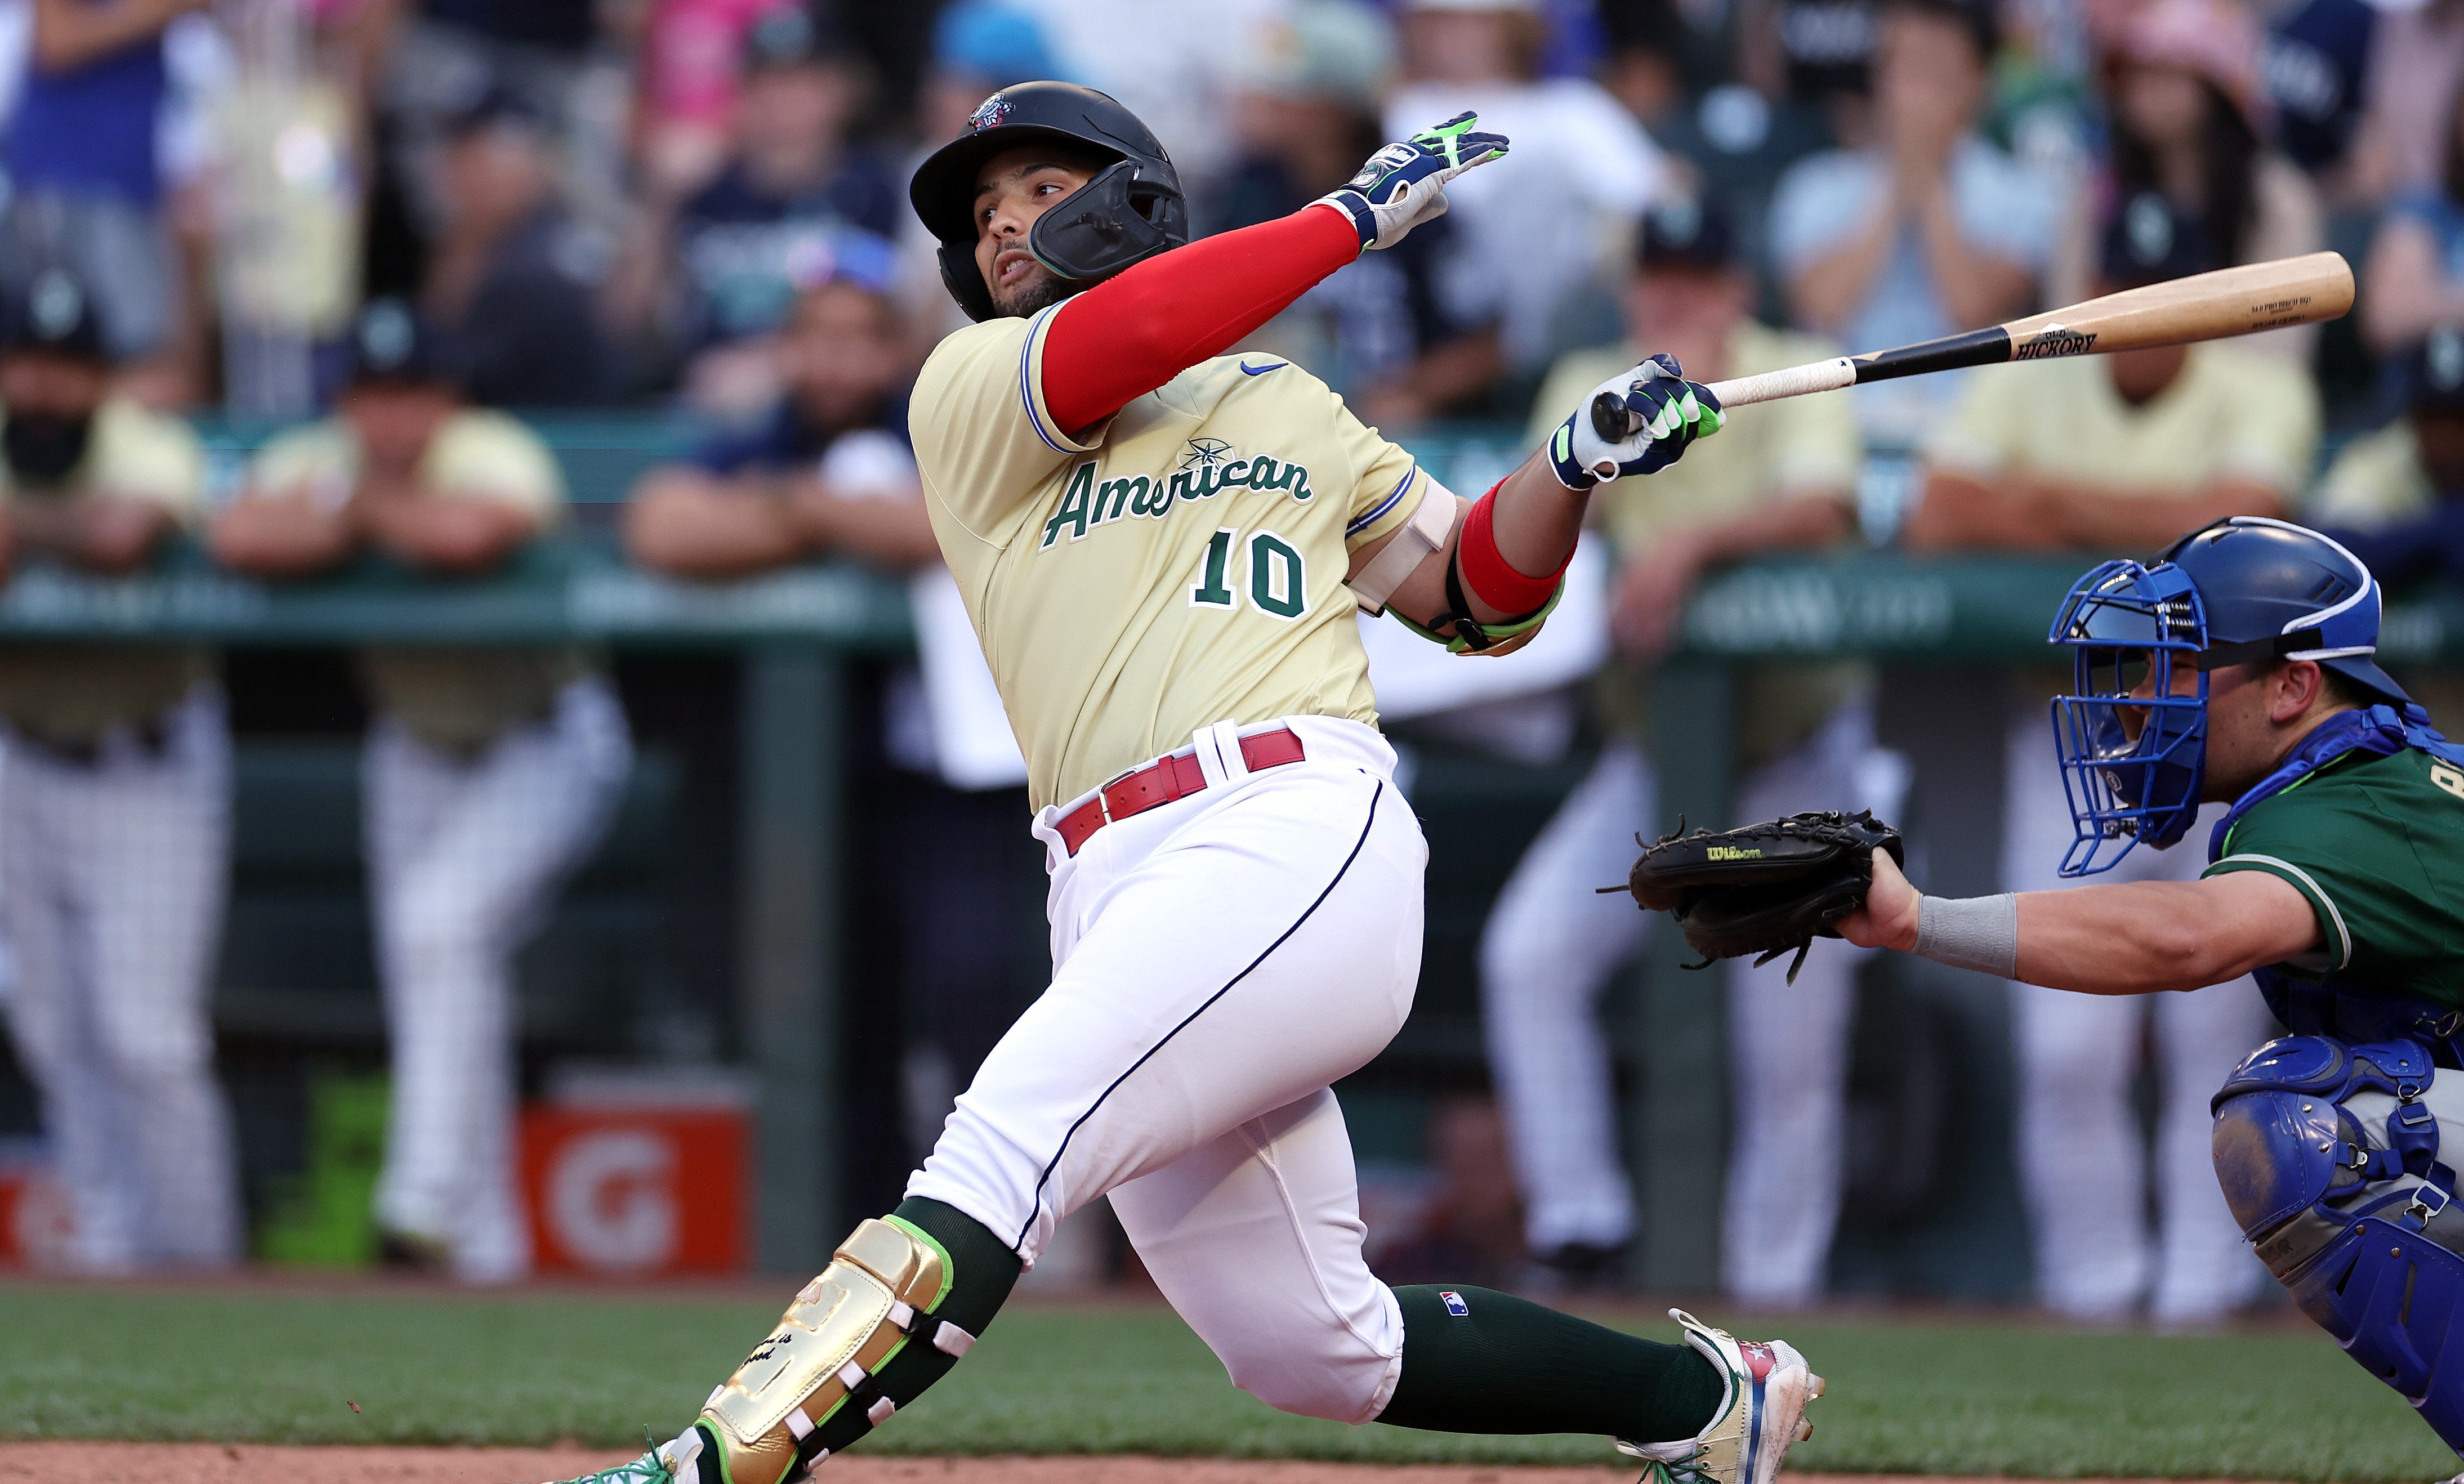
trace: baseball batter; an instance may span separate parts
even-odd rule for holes
[[[2054,703],[2057,753],[2078,832],[2060,868],[2067,877],[2102,871],[2142,842],[2163,848],[2184,838],[2204,803],[2225,804],[2198,881],[2137,881],[1958,900],[1921,895],[1879,849],[1865,907],[1838,924],[1845,937],[2055,989],[2107,995],[2194,990],[2253,973],[2273,1011],[2296,1033],[2249,1054],[2214,1098],[2213,1163],[2229,1207],[2271,1271],[2360,1364],[2403,1393],[2442,1439],[2464,1454],[2464,1364],[2447,1342],[2464,1307],[2464,1213],[2452,1206],[2464,1122],[2464,753],[2375,662],[2381,596],[2369,570],[2333,539],[2277,519],[2235,515],[2181,538],[2155,563],[2105,562],[2073,587],[2052,634],[2076,653],[2076,687]]]
[[[771,1484],[861,1440],[962,1357],[1064,1217],[1106,1194],[1159,1287],[1247,1391],[1297,1414],[1445,1430],[1605,1433],[1668,1481],[1770,1481],[1822,1385],[1786,1343],[1746,1343],[1686,1318],[1684,1345],[1655,1344],[1478,1288],[1388,1288],[1365,1265],[1351,1148],[1331,1082],[1373,1058],[1404,1022],[1419,972],[1425,841],[1392,778],[1353,612],[1388,608],[1458,652],[1498,651],[1526,641],[1548,615],[1595,483],[1661,469],[1721,423],[1715,400],[1659,360],[1604,382],[1646,426],[1617,446],[1570,417],[1538,454],[1475,503],[1442,490],[1299,365],[1223,353],[1324,277],[1443,210],[1445,184],[1507,148],[1466,115],[1377,153],[1347,186],[1287,217],[1185,246],[1187,210],[1171,163],[1146,127],[1109,97],[1064,83],[1032,83],[997,93],[917,173],[911,191],[957,298],[978,323],[944,339],[919,376],[911,421],[930,513],[1022,744],[1049,865],[1054,982],[988,1058],[895,1213],[862,1224],[684,1434],[605,1478]]]

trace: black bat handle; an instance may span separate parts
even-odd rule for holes
[[[1590,418],[1595,432],[1605,442],[1613,444],[1624,442],[1639,430],[1639,422],[1617,394],[1604,391],[1595,397],[1590,406]]]

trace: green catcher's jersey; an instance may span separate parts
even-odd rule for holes
[[[2383,756],[2355,750],[2253,807],[2235,824],[2206,876],[2255,870],[2277,876],[2303,893],[2317,917],[2321,939],[2316,950],[2277,967],[2295,980],[2318,982],[2332,978],[2415,997],[2449,1009],[2464,1008],[2464,769],[2409,747]]]

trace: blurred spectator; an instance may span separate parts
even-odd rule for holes
[[[625,546],[638,563],[685,578],[717,579],[751,576],[834,553],[878,568],[937,578],[955,608],[908,442],[905,394],[913,353],[887,285],[839,276],[801,295],[779,341],[786,392],[756,431],[715,439],[687,463],[651,470],[626,510]],[[999,787],[952,787],[939,782],[940,729],[960,723],[928,704],[914,665],[894,670],[889,689],[887,753],[904,771],[887,802],[883,852],[898,920],[894,927],[908,1015],[910,1100],[932,1105],[915,1129],[925,1144],[993,1044],[1042,987],[1042,977],[1022,973],[1010,925],[1034,922],[1042,897],[1041,848],[1021,825],[1029,817],[1023,760]],[[985,704],[980,723],[1010,738],[977,641],[960,621],[954,654],[935,647],[951,636],[920,623],[923,663],[971,666]]]
[[[1700,32],[1678,0],[1623,0],[1601,7],[1610,53],[1601,76],[1603,84],[1669,155],[1674,193],[1716,201],[1737,226],[1743,261],[1761,262],[1765,221],[1772,190],[1790,164],[1834,143],[1831,127],[1818,108],[1777,90],[1768,94],[1741,81],[1722,80],[1727,70],[1705,51],[1714,38]]]
[[[2401,189],[2389,202],[2364,267],[2360,312],[2364,337],[2376,351],[2390,355],[2422,340],[2437,328],[2464,326],[2464,97],[2446,109],[2443,170],[2431,184]]]
[[[363,41],[370,6],[315,27],[307,8],[265,2],[241,8],[232,31],[238,73],[214,112],[216,177],[210,193],[214,298],[220,320],[225,410],[243,416],[290,419],[304,415],[319,403],[316,349],[340,341],[360,296],[360,207],[364,189],[355,45]]]
[[[2261,72],[2276,120],[2275,142],[2291,160],[2321,182],[2332,197],[2346,194],[2353,186],[2348,165],[2360,121],[2378,11],[2365,0],[2253,0],[2254,9],[2267,29]]]
[[[824,272],[852,229],[886,238],[899,230],[907,214],[903,183],[876,153],[848,143],[846,131],[858,100],[858,78],[843,39],[802,7],[765,14],[748,33],[737,101],[732,154],[715,180],[685,200],[646,200],[610,297],[615,314],[633,333],[664,341],[683,357],[686,401],[709,410],[741,416],[776,396],[763,339],[781,322],[801,285]]]
[[[2464,584],[2464,330],[2439,328],[2409,350],[2397,370],[2406,414],[2355,442],[2329,466],[2304,519],[2351,549],[2381,584],[2399,589],[2426,578]],[[2464,699],[2464,687],[2450,673],[2419,676],[2452,702]]]
[[[2393,192],[2430,187],[2440,179],[2449,150],[2453,114],[2464,77],[2464,0],[2424,0],[2418,5],[2382,5],[2375,23],[2354,164],[2356,194],[2365,201],[2382,200]]]
[[[1004,0],[957,0],[938,12],[916,109],[918,144],[898,171],[901,180],[909,179],[927,155],[960,133],[977,108],[1001,88],[1032,79],[1077,80],[1052,51],[1042,24],[1030,13]],[[919,342],[932,343],[970,322],[940,279],[938,241],[911,211],[900,211],[896,237],[901,301],[907,321],[920,332]]]
[[[792,7],[796,0],[650,0],[637,76],[637,150],[646,191],[655,196],[674,197],[706,184],[725,164],[745,40],[754,26],[770,13]]]
[[[443,220],[422,295],[424,312],[451,341],[465,392],[486,405],[534,407],[589,404],[606,401],[618,384],[598,324],[593,287],[605,267],[599,244],[571,219],[559,200],[554,145],[538,116],[514,95],[496,92],[451,122],[439,159]]]
[[[622,797],[632,755],[622,709],[595,663],[574,648],[421,648],[366,650],[360,665],[375,715],[364,753],[364,839],[392,1057],[392,1106],[375,1211],[389,1261],[446,1269],[466,1282],[508,1282],[526,1274],[531,1256],[516,1175],[515,952],[538,927],[560,881],[586,857]],[[509,415],[466,406],[430,334],[406,304],[383,298],[363,311],[353,333],[353,378],[331,419],[277,436],[255,458],[244,494],[218,516],[210,535],[216,557],[236,569],[277,579],[325,572],[372,548],[417,571],[453,578],[495,568],[562,517],[563,486],[552,453]]]
[[[2058,184],[2022,166],[1973,132],[1984,99],[1995,37],[1990,12],[1976,0],[1885,0],[1879,15],[1874,74],[1873,143],[1816,156],[1796,164],[1778,186],[1770,224],[1771,257],[1796,321],[1862,353],[2005,320],[2028,307],[2045,272],[2064,205]],[[1909,442],[1956,389],[1960,378],[1936,376],[1862,387],[1854,396],[1869,437]]]
[[[382,115],[396,177],[410,186],[412,213],[420,229],[431,235],[440,229],[447,207],[436,191],[434,159],[453,122],[494,94],[515,98],[557,147],[559,162],[579,175],[585,165],[604,179],[587,185],[571,178],[565,182],[569,196],[599,206],[615,188],[616,142],[592,140],[596,121],[589,102],[590,57],[598,37],[598,0],[360,0],[396,21],[375,44],[384,60]]]
[[[189,646],[14,643],[0,647],[0,716],[9,748],[5,786],[0,786],[0,905],[18,972],[9,1015],[22,1062],[40,1090],[55,1169],[75,1211],[69,1259],[81,1272],[126,1272],[158,1265],[220,1266],[239,1258],[241,1237],[228,1113],[213,1076],[209,997],[227,880],[230,741],[211,655]],[[112,368],[94,301],[67,273],[48,269],[0,306],[0,567],[25,567],[37,557],[110,577],[132,572],[200,513],[204,455],[187,426],[110,395]]]
[[[2405,414],[2387,426],[2353,442],[2331,464],[2307,513],[2311,523],[2345,541],[2384,584],[2395,587],[2431,575],[2464,582],[2464,331],[2443,327],[2409,350],[2401,365]]]
[[[917,103],[922,146],[927,152],[959,134],[978,106],[1000,88],[1027,80],[1075,80],[1050,45],[1045,29],[1032,13],[1006,0],[957,0],[941,11],[935,19],[931,55]]]
[[[1484,128],[1509,136],[1513,150],[1505,159],[1459,180],[1448,190],[1460,241],[1444,308],[1462,323],[1499,322],[1508,367],[1537,375],[1561,348],[1597,340],[1597,327],[1578,317],[1586,291],[1612,281],[1632,222],[1663,188],[1667,170],[1661,155],[1631,115],[1594,81],[1569,77],[1534,79],[1543,33],[1539,0],[1406,0],[1400,19],[1407,83],[1390,98],[1384,115],[1387,138],[1405,138],[1465,110],[1477,110]]]
[[[1777,66],[1779,76],[1758,78],[1770,96],[1784,97],[1817,109],[1827,117],[1845,143],[1862,139],[1871,91],[1871,71],[1878,29],[1877,7],[1873,0],[1765,0],[1740,8],[1749,19],[1745,29],[1749,76]]]
[[[939,558],[921,503],[900,498],[913,473],[892,477],[907,459],[903,387],[910,354],[885,283],[842,274],[801,294],[777,344],[785,392],[757,427],[713,439],[689,462],[648,473],[625,510],[626,546],[636,558],[658,570],[701,579],[732,578],[800,561],[822,551],[841,549],[884,565],[904,569]]]
[[[2227,514],[2280,515],[2308,477],[2321,422],[2317,395],[2301,368],[2233,342],[2210,343],[1995,367],[1977,373],[1956,412],[1928,443],[1925,485],[1904,536],[1915,549],[2070,550],[2097,556],[2159,550],[2176,536]],[[2185,1323],[2214,1321],[2253,1297],[2262,1277],[2209,1174],[2209,1095],[2240,1056],[2264,1038],[2271,1020],[2242,980],[2188,994],[2132,998],[2073,994],[2016,983],[2011,987],[2018,1073],[2017,1158],[2034,1229],[2039,1294],[2048,1305],[2073,1318],[2114,1319],[2148,1300],[2157,1319]],[[2004,890],[2052,889],[2074,831],[2065,787],[2047,744],[2047,699],[2068,677],[2014,675],[2006,751]],[[2147,208],[2125,213],[2106,233],[2101,288],[2118,291],[2220,266],[2214,242],[2181,227],[2152,196]],[[2162,1231],[2150,1248],[2145,1145],[2130,1102],[2145,1037],[2161,1059],[2163,1096],[2155,1136],[2155,1192]],[[2218,804],[2176,849],[2133,851],[2106,880],[2193,880],[2205,860],[2199,844]]]
[[[1202,199],[1208,186],[1230,164],[1233,140],[1224,126],[1233,85],[1232,70],[1258,30],[1279,19],[1293,0],[1217,0],[1161,8],[1152,0],[1011,0],[1037,20],[1071,78],[1114,96],[1148,124],[1169,152],[1192,199]]]
[[[1657,782],[1643,749],[1649,666],[1674,647],[1677,621],[1695,582],[1708,568],[1768,552],[1833,545],[1852,535],[1860,448],[1850,409],[1837,398],[1774,403],[1748,439],[1709,444],[1661,476],[1607,487],[1594,502],[1623,561],[1611,620],[1622,655],[1601,690],[1613,740],[1518,866],[1485,928],[1482,960],[1486,1041],[1526,1202],[1528,1245],[1544,1274],[1576,1283],[1609,1271],[1635,1233],[1629,1183],[1617,1154],[1608,1046],[1595,1010],[1617,967],[1641,948],[1648,921],[1588,890],[1630,862],[1636,831],[1657,832]],[[1746,1302],[1801,1305],[1820,1296],[1838,1197],[1845,1051],[1859,949],[1825,941],[1815,946],[1793,988],[1787,963],[1732,967],[1728,1003],[1736,1126],[1724,1227],[1724,1282]],[[1640,261],[1624,294],[1627,344],[1569,355],[1553,368],[1533,409],[1533,429],[1541,437],[1592,389],[1650,352],[1675,353],[1689,376],[1717,380],[1798,364],[1835,354],[1821,343],[1763,327],[1747,316],[1753,289],[1722,212],[1679,200],[1645,216]],[[1896,800],[1869,797],[1875,750],[1865,679],[1858,666],[1762,665],[1746,671],[1739,718],[1746,771],[1736,810],[1746,819],[1861,801],[1888,811]]]
[[[2331,464],[2302,519],[2346,545],[2386,587],[2397,590],[2431,578],[2464,586],[2464,330],[2449,327],[2433,331],[2405,354],[2399,370],[2404,414],[2386,427],[2355,441]],[[2399,677],[2445,730],[2464,727],[2464,679],[2451,670],[2435,669]]]
[[[2154,0],[2134,12],[2121,30],[2106,60],[2112,123],[2111,210],[2169,221],[2169,229],[2205,241],[2206,247],[2183,246],[2189,255],[2233,265],[2315,252],[2323,243],[2323,212],[2316,189],[2297,165],[2260,141],[2259,30],[2237,0]],[[2319,335],[2317,326],[2302,326],[2256,338],[2248,346],[2306,361]],[[2163,230],[2141,223],[2133,230]]]
[[[163,213],[165,186],[158,162],[158,132],[169,86],[164,33],[177,17],[202,7],[206,0],[34,0],[31,64],[6,139],[5,163],[9,185],[0,275],[20,287],[46,266],[61,269],[81,283],[107,287],[107,303],[96,308],[113,360],[124,361],[158,353],[171,340],[179,312],[179,279]]]
[[[1441,290],[1446,269],[1462,244],[1452,217],[1441,217],[1390,251],[1365,255],[1318,285],[1249,342],[1315,367],[1367,422],[1389,428],[1464,409],[1484,399],[1504,367],[1495,325],[1463,325],[1449,312]],[[1377,103],[1393,57],[1383,18],[1356,0],[1301,0],[1244,64],[1235,118],[1244,149],[1204,227],[1219,231],[1281,217],[1340,186],[1386,140]]]

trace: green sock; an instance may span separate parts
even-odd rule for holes
[[[1593,1433],[1644,1443],[1692,1439],[1708,1424],[1726,1397],[1727,1379],[1689,1345],[1650,1342],[1503,1293],[1480,1288],[1397,1287],[1405,1333],[1399,1382],[1378,1422],[1419,1429],[1490,1433]]]
[[[937,1240],[948,1256],[952,1288],[930,1314],[980,1338],[1007,1298],[1023,1269],[1022,1260],[1010,1247],[981,1224],[945,1204],[929,1199],[906,1198],[892,1214]],[[929,1343],[910,1341],[883,1367],[874,1378],[879,1391],[902,1408],[948,1372],[958,1360]],[[860,1440],[873,1426],[860,1407],[843,1406],[799,1444],[799,1456],[808,1461],[824,1449],[834,1454]],[[703,1452],[700,1484],[720,1484],[715,1438]]]

